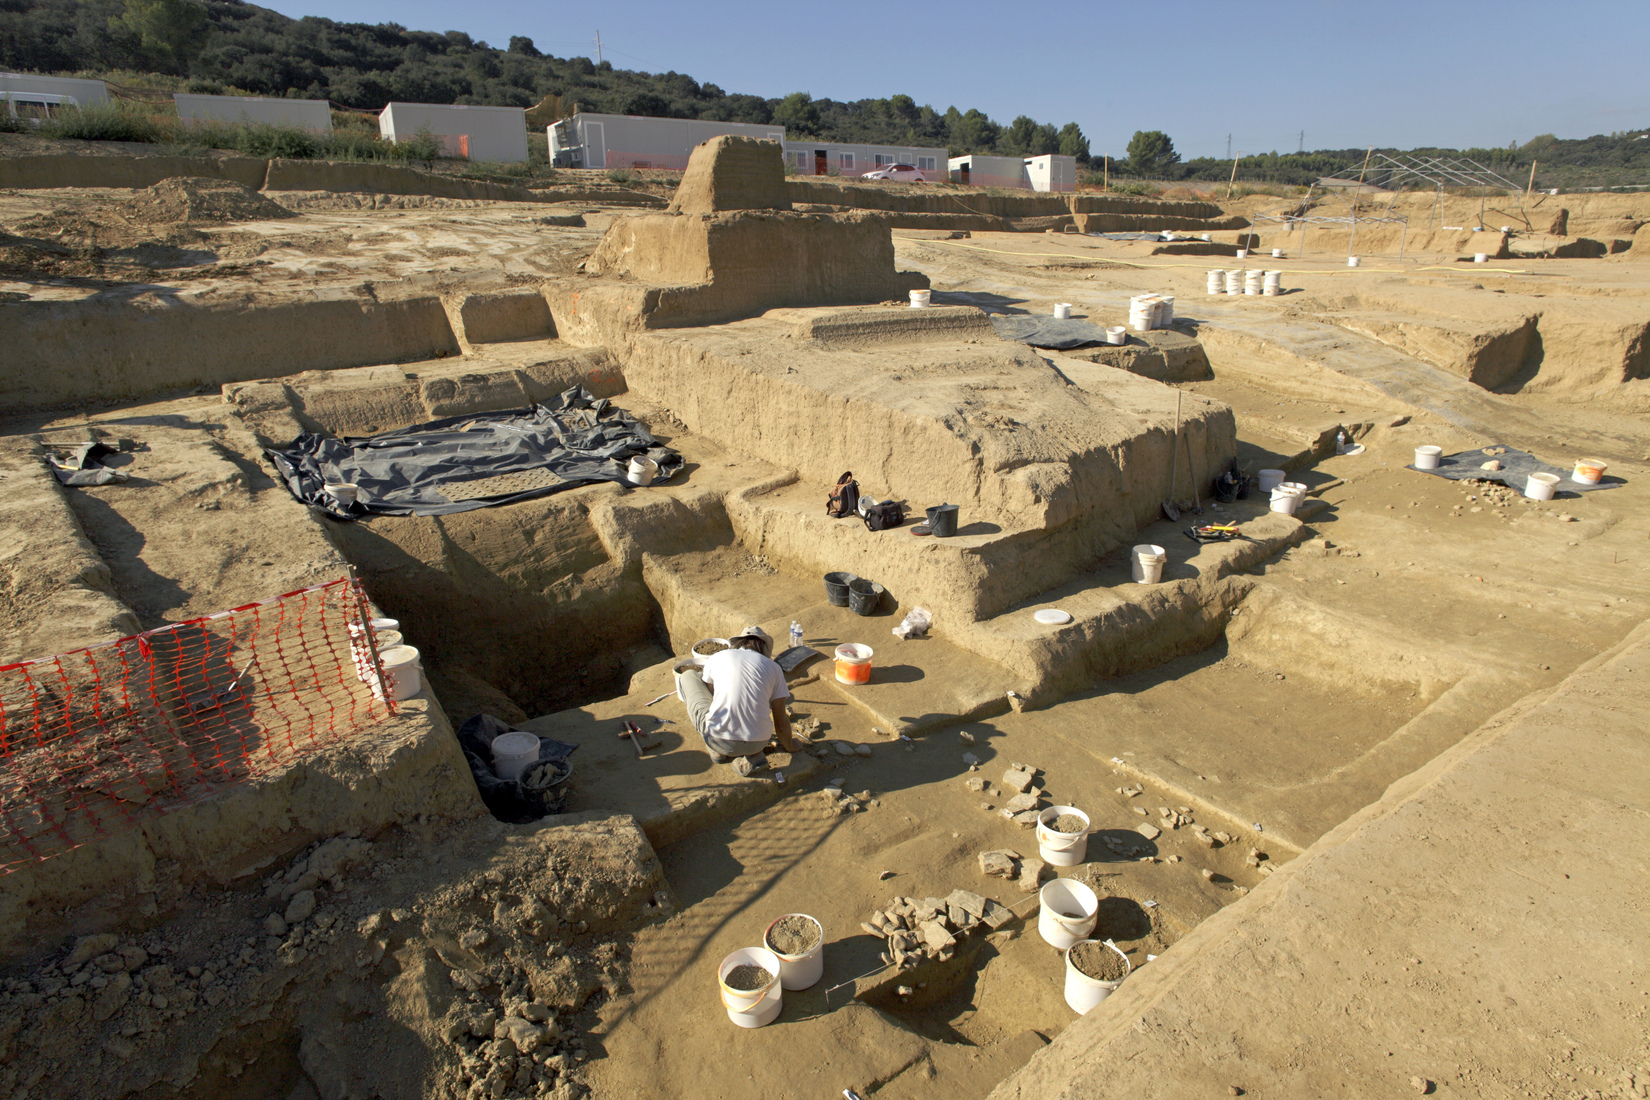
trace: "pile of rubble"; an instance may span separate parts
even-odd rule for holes
[[[956,889],[945,898],[931,897],[919,900],[908,897],[894,897],[881,909],[873,912],[861,926],[867,933],[887,941],[887,948],[879,955],[884,964],[908,971],[926,959],[944,962],[954,957],[962,938],[979,930],[998,931],[1015,918],[1011,908],[971,891]]]

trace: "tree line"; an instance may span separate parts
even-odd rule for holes
[[[1403,150],[1394,148],[1323,150],[1290,154],[1274,152],[1239,156],[1235,167],[1232,159],[1204,157],[1182,160],[1169,136],[1161,131],[1137,131],[1127,146],[1127,157],[1109,165],[1111,175],[1165,181],[1223,181],[1233,177],[1249,182],[1305,186],[1323,177],[1358,178],[1367,161],[1376,165],[1374,154],[1467,158],[1521,186],[1529,186],[1531,169],[1537,187],[1609,186],[1650,183],[1650,129],[1562,140],[1551,134],[1500,147],[1459,150],[1431,147]]]
[[[829,141],[945,147],[953,151],[1027,156],[1061,152],[1088,161],[1089,143],[1075,122],[1059,127],[1023,116],[1001,125],[979,110],[920,106],[908,95],[842,102],[797,92],[777,99],[734,93],[677,72],[652,73],[620,69],[582,57],[560,58],[540,52],[529,37],[515,36],[501,49],[459,31],[416,31],[397,24],[342,23],[319,17],[293,18],[238,0],[0,0],[0,68],[45,72],[130,71],[161,73],[180,78],[184,91],[326,99],[348,107],[377,110],[390,101],[530,107],[549,94],[599,112],[784,125],[794,136]]]

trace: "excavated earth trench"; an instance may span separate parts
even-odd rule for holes
[[[862,922],[891,901],[973,889],[1030,914],[1029,891],[980,874],[979,851],[1036,844],[1000,813],[1011,763],[1035,768],[1046,803],[1081,805],[1097,828],[1081,878],[1101,894],[1101,927],[1139,968],[1413,771],[1531,692],[1551,687],[1642,619],[1645,575],[1617,565],[1640,548],[1645,434],[1637,421],[1574,405],[1456,386],[1480,370],[1517,380],[1504,348],[1457,365],[1357,313],[1371,301],[1342,301],[1333,355],[1308,348],[1316,322],[1205,310],[1141,367],[1175,371],[1201,461],[1224,449],[1310,486],[1298,518],[1273,515],[1257,497],[1202,513],[1244,523],[1243,540],[1199,546],[1153,515],[1160,492],[1140,480],[1114,518],[1016,529],[1017,504],[973,497],[981,528],[930,554],[901,530],[872,537],[816,516],[834,470],[851,466],[878,496],[922,479],[883,459],[737,443],[753,417],[793,444],[809,427],[775,399],[730,426],[670,373],[695,370],[705,386],[797,323],[790,315],[641,339],[623,350],[567,346],[519,291],[459,310],[454,357],[300,375],[116,408],[13,418],[3,432],[5,516],[27,535],[5,605],[6,661],[191,617],[357,570],[378,610],[399,619],[433,686],[363,758],[362,773],[394,765],[374,790],[327,763],[234,805],[150,828],[147,855],[65,859],[60,883],[37,876],[6,903],[8,970],[0,997],[0,1094],[16,1096],[764,1096],[853,1090],[885,1097],[984,1096],[1070,1023],[1055,957],[1027,919],[902,976],[883,971]],[[306,511],[272,477],[259,452],[305,426],[348,435],[543,399],[576,381],[615,399],[688,460],[677,480],[648,490],[597,484],[498,509],[340,524]],[[670,688],[671,654],[754,621],[780,636],[795,618],[818,649],[854,639],[876,646],[878,678],[867,690],[840,688],[821,664],[793,676],[794,712],[815,748],[747,781],[707,764],[676,703],[642,706]],[[480,712],[579,744],[567,814],[528,827],[493,822],[481,808],[448,726]],[[782,1027],[741,1034],[731,1075],[729,1026],[714,1004],[714,963],[793,910],[816,915],[828,933],[826,979],[787,998]],[[1539,504],[1482,484],[1429,478],[1403,468],[1420,441],[1453,450],[1505,443],[1561,458],[1606,451],[1625,488]],[[1087,291],[1055,264],[957,255],[940,242],[907,241],[901,259],[933,274],[943,301],[1030,308]],[[42,472],[39,454],[95,437],[119,446],[127,483],[64,490]],[[867,620],[825,606],[818,576],[829,565],[889,579],[889,599]],[[1132,461],[1160,470],[1169,440],[1160,392],[1139,391]],[[1055,354],[1040,357],[1082,392],[1127,389],[1114,365]],[[921,349],[870,340],[822,352],[837,371],[892,355],[925,370]],[[1081,310],[1098,319],[1151,279],[1112,268]],[[1135,541],[1168,549],[1162,585],[1130,585],[1125,551]],[[917,602],[938,612],[934,638],[898,643],[886,633]],[[666,718],[647,760],[612,735],[620,721]],[[898,421],[862,424],[870,453],[900,453]],[[1058,629],[1032,624],[1030,612],[1054,605],[1074,616]],[[1339,429],[1365,447],[1356,457],[1333,453]],[[322,808],[330,790],[351,792],[349,810]],[[1624,380],[1644,374],[1627,349]]]

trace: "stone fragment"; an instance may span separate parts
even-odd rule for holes
[[[978,857],[981,873],[990,876],[1008,878],[1013,876],[1015,871],[1015,860],[1006,852],[998,850],[979,853]]]
[[[1040,800],[1038,795],[1033,792],[1029,792],[1016,795],[1008,800],[1004,805],[1004,813],[1016,814],[1035,809],[1038,805]]]
[[[1206,881],[1212,881],[1215,873],[1212,869],[1204,868],[1199,870],[1201,875]]]
[[[934,952],[950,946],[955,942],[952,934],[944,924],[938,921],[929,921],[922,924],[918,930],[926,947]]]
[[[904,997],[910,996],[914,991],[912,987],[904,985],[898,986],[896,991],[899,996]]]
[[[869,922],[860,922],[860,927],[869,934],[878,938],[886,938],[886,931]]]
[[[472,929],[462,934],[459,939],[460,945],[465,948],[472,951],[482,947],[489,941],[488,933],[481,929]]]
[[[284,918],[289,925],[296,924],[310,916],[316,908],[316,899],[312,890],[304,890],[293,895],[284,913]]]
[[[879,881],[884,881],[895,876],[896,872],[889,870],[882,870],[879,874]]]
[[[987,903],[982,918],[983,922],[994,931],[1002,928],[1014,919],[1014,913],[1010,908],[990,899],[986,899]]]
[[[495,1026],[494,1035],[496,1039],[507,1040],[513,1043],[519,1053],[528,1054],[544,1044],[548,1037],[547,1031],[544,1027],[524,1019],[512,1017],[501,1021]]]
[[[856,755],[855,747],[850,743],[838,740],[831,743],[835,750],[839,755],[848,756]]]
[[[148,962],[148,952],[142,948],[135,945],[124,945],[116,950],[124,962],[124,969],[129,973],[133,973],[141,969]]]
[[[525,1003],[521,1009],[521,1013],[524,1018],[533,1022],[542,1024],[551,1019],[553,1013],[549,1006],[537,1001]]]
[[[1022,864],[1019,875],[1016,882],[1021,892],[1028,894],[1036,892],[1046,869],[1045,863],[1040,860],[1028,860]]]
[[[1429,1080],[1419,1076],[1412,1076],[1410,1080],[1411,1087],[1416,1091],[1422,1094],[1427,1094],[1431,1092],[1433,1088],[1433,1083]]]
[[[475,1039],[487,1039],[492,1038],[499,1019],[498,1015],[495,1011],[488,1010],[477,1014],[469,1018],[469,1032]]]
[[[854,747],[854,751],[859,757],[866,758],[871,757],[873,753],[871,746],[867,744],[859,744]]]
[[[284,937],[290,928],[280,913],[270,913],[265,918],[263,928],[268,935],[276,937]]]
[[[1012,815],[1011,820],[1022,828],[1027,829],[1034,828],[1038,822],[1039,812],[1035,809],[1031,809]]]
[[[977,918],[983,916],[990,900],[972,891],[961,889],[955,889],[946,898],[948,906],[959,908]]]
[[[1144,807],[1136,806],[1131,808],[1137,815],[1144,816],[1148,816],[1148,812]]]
[[[1222,831],[1215,831],[1212,835],[1221,845],[1230,844],[1234,838],[1229,833]]]
[[[975,792],[982,792],[986,790],[987,786],[987,782],[982,776],[972,775],[967,778],[965,782],[968,789]]]
[[[97,957],[94,961],[94,965],[102,972],[110,974],[125,971],[125,962],[122,956],[115,952],[107,952]]]
[[[975,744],[976,740],[975,736],[971,733],[966,731],[959,731],[959,741],[964,745],[971,745]]]
[[[1246,867],[1257,868],[1260,866],[1260,859],[1257,853],[1251,851],[1246,857],[1244,862]]]
[[[966,930],[967,926],[972,923],[974,918],[960,907],[953,904],[947,904],[946,917],[952,927],[959,930]]]
[[[110,952],[118,945],[119,937],[111,932],[80,937],[73,950],[62,965],[62,970],[69,971],[77,969],[89,960]]]
[[[1035,781],[1035,775],[1028,770],[1017,768],[1010,768],[1004,775],[1001,783],[1004,788],[1019,793],[1027,791]]]
[[[110,1019],[124,1007],[131,995],[132,979],[126,972],[122,971],[114,974],[92,1003],[92,1014],[94,1021],[101,1023]]]
[[[1161,834],[1161,830],[1147,822],[1137,826],[1136,832],[1148,840],[1156,840]]]

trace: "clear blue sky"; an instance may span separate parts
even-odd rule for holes
[[[808,4],[725,0],[622,0],[590,5],[531,5],[485,0],[456,4],[431,0],[279,0],[269,6],[289,15],[321,14],[340,21],[396,22],[417,30],[461,30],[500,48],[514,35],[527,35],[546,54],[595,57],[595,34],[615,67],[684,73],[731,91],[773,98],[799,90],[842,101],[904,93],[936,107],[978,108],[1004,124],[1021,113],[1057,126],[1076,120],[1098,153],[1120,154],[1136,129],[1163,129],[1184,156],[1225,155],[1227,138],[1242,152],[1293,151],[1303,129],[1307,148],[1503,145],[1549,132],[1568,138],[1650,127],[1650,0],[1428,0],[1237,3],[1233,0],[1094,0],[1055,5],[955,0],[946,3],[852,0]]]

